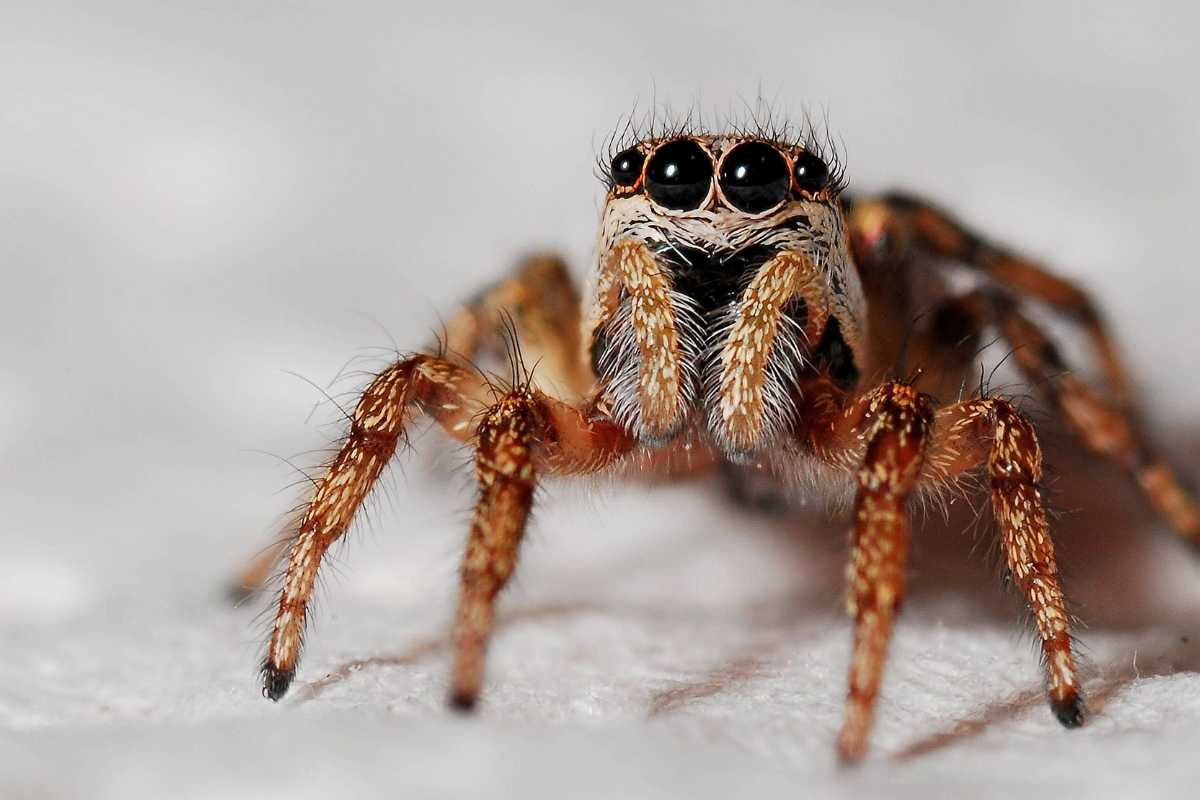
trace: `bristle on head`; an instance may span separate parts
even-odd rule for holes
[[[802,149],[818,156],[829,168],[831,193],[838,194],[846,188],[844,148],[831,133],[827,114],[823,113],[819,123],[808,110],[803,110],[797,119],[788,118],[776,109],[775,103],[759,95],[754,102],[745,101],[741,110],[705,113],[695,103],[682,113],[654,101],[640,111],[636,105],[631,111],[621,116],[611,132],[605,138],[596,155],[596,176],[607,186],[613,186],[612,161],[616,155],[642,142],[688,137],[731,136],[767,142],[784,149]]]

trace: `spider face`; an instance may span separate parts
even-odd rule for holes
[[[748,459],[794,427],[798,385],[806,375],[829,370],[847,390],[857,382],[865,338],[865,306],[858,277],[848,252],[836,182],[822,157],[805,147],[752,137],[704,134],[646,140],[620,152],[612,160],[584,332],[593,370],[605,386],[614,417],[641,440],[662,445],[685,432],[700,433],[733,459]]]

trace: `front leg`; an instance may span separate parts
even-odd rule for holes
[[[854,637],[844,724],[838,742],[839,756],[846,761],[857,760],[864,754],[894,622],[903,598],[910,531],[907,503],[921,471],[933,414],[929,399],[910,386],[889,381],[870,395],[860,425],[868,446],[856,475],[857,495],[854,510],[851,559],[848,571],[848,609],[854,620]]]
[[[934,486],[947,484],[980,464],[986,464],[990,484],[993,513],[998,523],[1009,575],[1028,605],[1041,644],[1050,707],[1061,724],[1070,729],[1082,725],[1086,711],[1073,651],[1069,617],[1041,492],[1043,470],[1041,449],[1034,426],[1009,402],[999,397],[983,397],[957,403],[939,411],[922,481]]]
[[[426,364],[438,363],[444,357],[443,367],[462,391],[445,390],[445,408],[436,408],[435,416],[460,442],[469,439],[474,428],[452,406],[460,406],[469,416],[483,410],[491,399],[483,380],[466,369],[482,362],[489,368],[502,369],[515,344],[525,363],[538,365],[530,378],[532,385],[545,392],[574,399],[583,398],[592,380],[587,364],[579,359],[579,297],[564,263],[554,256],[542,255],[523,259],[512,273],[484,290],[462,306],[445,324],[437,344],[426,351],[431,357]],[[289,540],[279,539],[267,547],[245,567],[229,591],[232,600],[239,602],[255,594],[271,577],[288,550]],[[455,374],[453,367],[464,368]]]
[[[545,472],[572,473],[601,470],[629,451],[635,443],[624,431],[590,406],[577,407],[552,398],[526,385],[494,397],[492,388],[479,374],[436,357],[419,355],[400,361],[380,374],[365,391],[352,416],[349,433],[306,506],[293,539],[263,669],[264,695],[276,701],[286,693],[296,671],[312,592],[324,554],[346,531],[405,433],[407,421],[417,409],[430,414],[449,434],[463,442],[475,441],[481,496],[471,538],[486,549],[491,541],[488,531],[501,531],[498,551],[514,551],[528,511],[528,498],[521,502],[524,468],[516,463],[520,452]],[[504,432],[516,424],[519,420],[521,430]],[[474,586],[482,585],[479,580],[464,581]]]
[[[864,754],[894,618],[902,599],[909,530],[906,502],[914,490],[943,488],[967,472],[986,466],[991,489],[991,503],[999,525],[1008,571],[1031,611],[1044,655],[1050,705],[1057,719],[1068,728],[1082,725],[1085,709],[1072,646],[1069,620],[1041,492],[1042,456],[1035,429],[1007,400],[990,396],[956,403],[931,414],[931,401],[903,384],[889,383],[843,407],[837,391],[816,381],[805,392],[809,423],[804,435],[806,447],[833,466],[855,470],[858,485],[849,576],[849,608],[855,619],[855,633],[845,720],[838,748],[843,760],[856,760]]]
[[[453,639],[455,652],[450,694],[450,705],[461,710],[471,710],[476,703],[482,682],[485,651],[494,625],[495,599],[511,577],[534,495],[536,474],[533,453],[538,430],[545,427],[544,413],[529,392],[516,392],[505,397],[485,415],[478,429],[475,456],[475,471],[479,492],[461,572],[462,586]]]
[[[1012,347],[1014,360],[1030,381],[1061,413],[1074,433],[1089,449],[1118,466],[1134,479],[1151,504],[1172,526],[1178,534],[1194,546],[1200,545],[1200,505],[1176,472],[1153,447],[1135,417],[1128,409],[1112,403],[1072,371],[1047,332],[1023,313],[1013,299],[1001,292],[978,292],[964,300],[974,300],[980,319],[992,318]]]
[[[350,419],[349,431],[337,455],[315,487],[291,539],[290,552],[266,655],[261,669],[265,696],[276,701],[285,694],[295,674],[307,621],[308,607],[320,564],[327,549],[345,533],[394,452],[414,409],[424,407],[454,436],[465,439],[470,435],[471,419],[480,406],[478,398],[484,388],[482,378],[466,369],[431,356],[416,356],[397,362],[376,377],[362,395]]]

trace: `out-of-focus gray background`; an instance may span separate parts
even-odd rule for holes
[[[419,346],[454,303],[531,248],[560,248],[583,275],[602,191],[593,176],[594,155],[618,117],[651,98],[720,113],[763,94],[780,108],[824,114],[844,145],[853,189],[904,187],[928,193],[989,233],[1051,263],[1096,290],[1119,332],[1165,438],[1183,458],[1195,418],[1200,185],[1200,62],[1194,42],[1199,15],[1181,5],[885,3],[177,3],[8,3],[0,11],[0,720],[18,784],[33,795],[163,790],[161,762],[200,796],[279,790],[279,771],[318,760],[285,742],[320,749],[325,711],[263,705],[253,682],[260,623],[219,603],[220,583],[264,541],[291,500],[289,470],[258,450],[287,456],[325,446],[336,433],[320,394],[291,371],[323,385],[364,346]],[[575,630],[568,621],[531,622],[528,657],[518,634],[497,640],[495,674],[518,682],[479,729],[439,722],[444,657],[389,657],[445,625],[468,495],[463,480],[430,480],[416,458],[338,563],[297,688],[360,658],[385,657],[379,673],[334,688],[339,740],[360,745],[297,786],[314,791],[354,773],[364,788],[419,786],[435,797],[451,772],[460,791],[507,790],[490,769],[536,776],[545,741],[554,741],[560,796],[612,781],[612,765],[664,754],[620,787],[627,796],[742,786],[749,773],[775,787],[842,784],[829,763],[849,634],[837,613],[840,531],[776,582],[815,580],[831,630],[826,651],[786,628],[790,642],[753,663],[768,687],[815,682],[823,694],[788,704],[744,679],[746,705],[775,709],[767,729],[733,700],[691,726],[646,726],[642,697],[711,667],[690,633],[674,645],[618,616]],[[601,500],[559,491],[535,531],[516,602],[551,582],[550,602],[570,608],[573,587],[627,597],[622,578],[637,564],[654,603],[696,605],[718,616],[727,599],[750,598],[780,541],[721,544],[754,528],[698,490],[609,490]],[[1124,590],[1081,586],[1101,619],[1093,649],[1123,664],[1149,624],[1178,622],[1158,643],[1189,635],[1200,615],[1199,572],[1166,537],[1147,535],[1150,623],[1123,607]],[[971,670],[936,681],[922,668],[922,634],[901,632],[888,685],[899,706],[882,706],[875,781],[894,780],[885,759],[931,730],[983,718],[972,767],[1013,779],[1013,751],[972,703],[901,725],[905,680],[993,686]],[[1060,734],[1039,706],[1014,728],[1038,757],[1070,743],[1075,760],[1174,775],[1147,736],[1197,707],[1168,694],[1132,765],[1118,759],[1129,739],[1086,740],[1120,724],[1100,714],[1091,733]],[[1005,610],[987,618],[980,667],[1017,671],[996,693],[1037,691],[1036,665]],[[937,642],[978,631],[971,611],[933,593],[911,618]],[[946,779],[954,744],[908,777],[917,793]],[[1198,668],[1190,650],[1156,667],[1168,682]],[[480,754],[474,772],[445,759],[457,749]],[[485,743],[511,734],[517,756],[499,755]],[[973,584],[988,571],[977,564],[946,586]],[[685,568],[674,555],[699,548],[712,556]],[[951,574],[964,547],[924,573]],[[393,737],[404,769],[382,768]],[[604,547],[620,520],[619,559]],[[704,584],[724,587],[710,599],[687,594]],[[95,782],[115,762],[127,768],[109,783]],[[1154,713],[1154,692],[1132,714]],[[530,717],[535,731],[504,727]]]

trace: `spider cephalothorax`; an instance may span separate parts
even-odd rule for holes
[[[743,460],[771,445],[793,427],[798,386],[802,375],[825,369],[836,356],[845,382],[852,384],[866,331],[865,299],[846,246],[845,227],[835,184],[821,157],[801,147],[738,136],[691,135],[643,142],[616,155],[585,307],[584,343],[595,372],[607,387],[616,421],[648,443],[664,443],[701,416],[714,443],[730,458]]]
[[[265,694],[279,700],[293,679],[318,568],[329,546],[344,534],[418,412],[433,418],[450,436],[473,445],[479,492],[463,566],[450,692],[453,706],[470,709],[479,695],[496,598],[511,576],[538,481],[549,475],[593,474],[634,464],[629,473],[662,477],[676,451],[685,451],[691,473],[711,465],[729,475],[747,467],[782,480],[805,475],[818,490],[853,490],[848,606],[854,620],[853,652],[840,754],[850,760],[864,753],[894,621],[904,594],[911,497],[981,472],[987,483],[1008,571],[1028,606],[1044,653],[1049,703],[1065,726],[1083,721],[1082,691],[1041,490],[1042,462],[1035,429],[1010,401],[983,393],[940,407],[932,397],[955,395],[975,367],[975,346],[987,328],[1009,343],[1015,364],[1085,444],[1135,477],[1151,503],[1187,538],[1200,543],[1200,510],[1128,415],[1126,377],[1099,314],[1083,292],[1037,265],[983,240],[934,206],[902,194],[851,200],[841,195],[840,171],[811,142],[757,132],[707,133],[688,130],[635,138],[604,164],[607,193],[587,292],[582,301],[560,260],[538,256],[470,302],[447,325],[441,346],[400,359],[377,374],[361,395],[337,457],[324,469],[286,541],[250,568],[241,585],[254,589],[286,548],[289,554],[263,671]],[[1024,311],[1029,300],[1044,303],[1087,332],[1103,370],[1103,385],[1095,388],[1071,374],[1048,335]],[[476,366],[515,347],[536,370],[503,383]],[[973,274],[975,286],[957,294],[944,273],[952,265]],[[926,368],[908,379],[891,373],[904,357]]]

